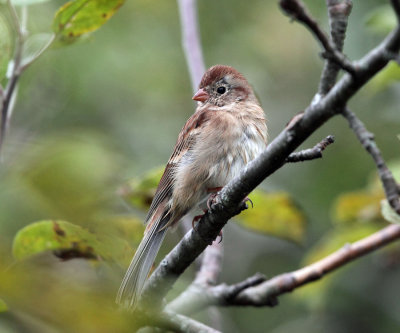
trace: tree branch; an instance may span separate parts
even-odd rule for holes
[[[334,138],[331,134],[323,140],[317,144],[312,148],[304,150],[290,154],[286,160],[287,163],[291,163],[304,161],[311,160],[319,158],[322,158],[322,153],[326,148],[330,144],[334,143]]]
[[[368,131],[363,123],[357,117],[354,113],[347,109],[345,109],[342,114],[346,118],[349,123],[349,125],[365,149],[366,149],[373,159],[376,165],[385,193],[387,199],[391,207],[400,215],[400,203],[398,189],[398,185],[395,180],[392,173],[386,165],[381,153],[374,140],[374,135]]]
[[[26,31],[27,11],[25,5],[22,10],[22,16],[21,23],[14,7],[10,0],[7,0],[7,4],[11,15],[14,28],[17,34],[17,40],[14,55],[11,73],[5,89],[4,95],[1,101],[0,107],[1,113],[0,136],[0,154],[2,149],[9,120],[15,98],[17,85],[21,72],[20,67],[22,56],[23,45],[24,43]]]
[[[179,11],[182,31],[182,43],[185,54],[185,56],[189,70],[192,83],[192,88],[194,92],[196,92],[202,76],[205,71],[205,67],[203,58],[203,54],[200,41],[200,36],[198,26],[196,6],[196,0],[178,0]]]
[[[296,288],[319,279],[336,269],[341,267],[350,262],[375,250],[400,238],[400,225],[389,225],[383,229],[367,237],[352,244],[347,244],[337,251],[326,257],[310,265],[290,273],[285,273],[277,276],[254,287],[244,290],[232,300],[230,305],[269,306],[276,301],[276,297],[285,293],[290,292]]]
[[[301,0],[280,0],[280,5],[283,11],[289,16],[293,19],[303,24],[308,27],[317,39],[321,44],[325,51],[322,56],[334,62],[346,71],[351,74],[355,74],[356,70],[351,61],[349,61],[341,51],[337,49],[335,45],[323,31],[315,19],[309,14]]]
[[[326,0],[330,25],[330,29],[331,39],[338,51],[342,52],[345,38],[348,20],[352,7],[352,2],[349,0]],[[340,67],[337,63],[327,59],[324,65],[320,81],[318,94],[316,96],[316,100],[327,93],[333,86],[335,84]]]
[[[233,305],[232,302],[240,293],[248,288],[258,285],[266,280],[265,276],[257,273],[243,281],[232,285],[222,284],[215,286],[202,286],[194,283],[183,293],[167,305],[166,309],[170,311],[177,312],[182,314],[189,315],[200,311],[209,306],[224,306]]]
[[[179,333],[220,333],[219,331],[212,328],[204,324],[180,314],[173,313],[168,311],[156,312],[147,312],[137,311],[134,324],[134,329],[136,330],[141,327],[149,325],[153,327],[160,327],[160,328]]]

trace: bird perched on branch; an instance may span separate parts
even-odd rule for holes
[[[230,66],[216,65],[207,70],[202,79],[198,90],[192,99],[199,102],[196,111],[189,119],[181,130],[173,152],[167,164],[146,218],[146,228],[144,236],[124,277],[117,296],[117,303],[131,309],[135,307],[148,275],[168,228],[179,222],[183,216],[206,201],[210,194],[217,192],[232,179],[237,176],[243,167],[265,149],[267,142],[267,129],[265,115],[251,87],[243,75]]]

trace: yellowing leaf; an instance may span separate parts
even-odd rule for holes
[[[104,23],[108,21],[123,4],[125,0],[75,0],[67,3],[58,10],[53,21],[53,30],[57,35],[58,40],[64,43],[71,43],[75,41],[80,37],[96,30],[101,27]]]
[[[128,244],[110,236],[97,237],[92,233],[79,226],[63,221],[48,220],[30,224],[19,231],[14,239],[13,246],[13,254],[16,259],[21,260],[42,252],[49,251],[53,251],[55,255],[65,260],[73,258],[82,258],[94,260],[104,259],[107,260],[115,260],[121,262],[126,260],[120,258],[130,249]]]
[[[377,221],[381,221],[382,217],[380,211],[380,201],[382,198],[382,194],[371,193],[364,191],[357,191],[343,194],[338,197],[334,206],[334,220],[340,224],[352,224],[361,222],[365,223]]]
[[[119,192],[124,199],[136,208],[145,209],[149,208],[154,196],[159,182],[162,176],[165,167],[160,167],[150,171],[142,177],[133,179],[127,184],[121,188]]]
[[[260,190],[256,190],[250,195],[250,199],[254,202],[254,209],[249,209],[241,213],[236,219],[238,223],[246,228],[257,232],[279,237],[300,243],[304,240],[306,224],[305,216],[295,204],[287,193],[266,193]]]

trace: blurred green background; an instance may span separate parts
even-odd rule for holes
[[[10,309],[0,314],[0,332],[129,332],[135,319],[114,311],[113,301],[124,270],[133,252],[128,244],[140,240],[142,229],[137,225],[147,212],[127,204],[121,197],[121,189],[131,178],[138,178],[167,161],[181,127],[194,110],[190,80],[182,49],[178,9],[175,1],[130,0],[105,25],[87,39],[66,47],[53,47],[25,72],[20,82],[19,94],[5,146],[0,173],[0,296]],[[285,166],[260,185],[267,192],[288,192],[307,219],[304,241],[297,243],[249,231],[230,222],[224,230],[225,255],[221,281],[234,284],[259,271],[269,277],[295,269],[324,252],[326,243],[333,250],[384,225],[377,207],[381,194],[372,180],[376,168],[342,118],[336,117],[318,130],[302,147],[311,147],[329,134],[334,135],[337,141],[326,150],[323,159]],[[198,0],[201,34],[206,65],[230,64],[244,74],[256,91],[267,114],[270,140],[280,132],[292,116],[306,107],[316,91],[323,62],[319,56],[320,48],[307,30],[281,14],[276,1]],[[281,304],[274,308],[221,308],[218,316],[211,316],[207,311],[194,317],[227,332],[396,332],[400,326],[400,264],[400,251],[395,245],[364,258],[326,279],[279,298]],[[400,143],[397,136],[400,132],[398,68],[394,68],[370,82],[350,103],[350,108],[357,113],[374,134],[385,159],[393,163],[400,154]],[[91,260],[80,258],[66,260],[65,253],[56,257],[50,253],[42,253],[30,258],[17,258],[12,252],[14,237],[21,228],[41,220],[65,220],[97,235],[96,245],[89,240]],[[381,7],[385,0],[354,1],[344,51],[352,60],[361,57],[385,36],[391,12]],[[51,1],[29,7],[29,30],[33,32],[50,32],[53,15],[64,1]],[[323,26],[327,28],[325,3],[308,0],[307,5]],[[170,298],[191,281],[194,272],[192,267],[179,281]],[[161,252],[165,254],[181,236],[180,230],[168,236]],[[340,216],[340,200],[358,211],[350,217]],[[354,203],[362,197],[343,198],[343,193],[359,191],[369,200]],[[102,254],[108,246],[120,249],[109,261]],[[254,211],[262,211],[263,205],[256,205]]]

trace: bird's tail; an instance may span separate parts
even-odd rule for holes
[[[126,308],[134,309],[139,299],[147,277],[165,236],[167,228],[163,227],[168,223],[169,217],[165,217],[158,223],[153,223],[146,232],[133,258],[121,284],[116,299],[116,303]]]

